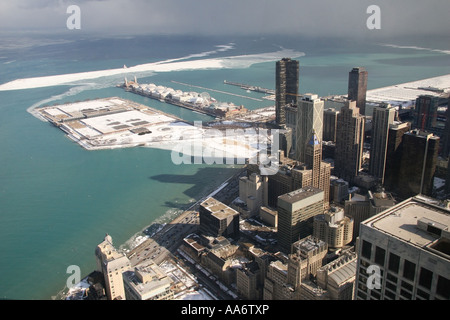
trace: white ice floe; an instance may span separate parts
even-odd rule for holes
[[[38,77],[19,79],[0,85],[0,91],[28,89],[61,85],[65,85],[76,84],[77,82],[107,77],[145,72],[165,72],[195,70],[217,69],[232,68],[246,68],[256,63],[275,61],[287,56],[296,57],[304,56],[304,53],[287,49],[274,52],[257,54],[205,59],[182,61],[194,55],[176,59],[138,65],[130,67],[77,73]]]

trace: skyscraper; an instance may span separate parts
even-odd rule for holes
[[[361,224],[357,254],[358,259],[356,271],[355,300],[450,300],[450,261],[449,254],[450,234],[448,230],[450,226],[450,211],[432,204],[423,196],[408,199],[366,220]]]
[[[284,58],[276,62],[276,123],[280,125],[285,124],[285,112],[284,108],[288,103],[297,104],[297,99],[299,84],[299,61],[288,58]]]
[[[387,151],[389,125],[393,123],[395,119],[396,109],[390,105],[382,105],[374,108],[373,112],[372,123],[371,148],[370,154],[369,171],[370,174],[378,178],[381,183],[384,183],[385,168]]]
[[[436,126],[438,105],[439,105],[439,98],[435,96],[429,95],[420,95],[416,100],[415,107],[415,111],[414,124],[413,128],[415,128],[432,132]]]
[[[239,213],[211,196],[200,204],[199,211],[200,228],[201,233],[211,235],[215,237],[223,236],[235,238],[239,237]]]
[[[97,263],[97,270],[103,273],[105,283],[106,293],[109,300],[125,300],[126,297],[123,279],[123,273],[131,269],[131,265],[130,261],[126,255],[116,250],[112,243],[112,239],[110,235],[106,235],[103,242],[98,245],[95,250],[95,254]]]
[[[323,141],[330,141],[335,142],[336,138],[337,118],[338,113],[340,112],[333,108],[329,108],[324,111],[323,120]]]
[[[441,142],[442,144],[442,148],[441,153],[444,158],[447,158],[450,152],[450,94],[447,100],[447,107],[448,105],[445,115],[446,121],[443,133]]]
[[[305,153],[305,163],[308,169],[310,169],[312,174],[312,179],[311,186],[319,189],[324,191],[324,208],[328,209],[329,205],[330,195],[330,184],[331,168],[330,164],[326,163],[322,161],[322,144],[317,136],[314,131],[309,141],[306,146]]]
[[[293,243],[300,239],[311,235],[313,231],[313,217],[324,212],[323,205],[324,194],[322,190],[312,187],[305,187],[280,196],[278,198],[278,242],[280,246],[285,253],[291,253]]]
[[[351,70],[349,74],[348,89],[348,100],[352,101],[356,101],[356,107],[359,108],[360,115],[365,115],[366,94],[367,88],[368,74],[364,67],[356,67]]]
[[[415,129],[403,135],[403,141],[401,158],[397,184],[396,193],[401,197],[406,198],[420,194],[432,196],[434,174],[436,169],[437,159],[440,138],[432,134]]]
[[[388,142],[386,156],[385,174],[384,183],[385,188],[389,190],[393,190],[397,184],[398,177],[398,173],[400,168],[401,154],[401,150],[403,138],[403,135],[410,130],[410,124],[406,122],[404,123],[394,122],[389,128]]]
[[[352,241],[353,235],[354,222],[352,218],[344,215],[344,210],[336,207],[333,207],[324,213],[314,217],[313,236],[326,242],[330,248],[341,248],[348,244]]]
[[[322,141],[323,129],[323,118],[324,102],[315,94],[308,93],[302,96],[298,101],[296,131],[296,159],[304,163],[305,162],[306,147],[314,132],[320,142]]]
[[[360,114],[355,101],[347,101],[345,106],[341,110],[337,117],[336,147],[335,156],[335,175],[351,183],[358,174],[361,169],[363,151],[364,133],[365,122],[364,121],[364,117]]]
[[[306,146],[305,151],[305,162],[308,167],[312,170],[312,184],[314,187],[318,188],[320,176],[320,166],[322,159],[322,152],[321,143],[314,131],[313,132]]]

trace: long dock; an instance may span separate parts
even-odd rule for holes
[[[223,91],[209,88],[199,86],[195,85],[188,84],[172,80],[171,82],[182,85],[192,87],[210,91],[217,92],[223,94],[225,94],[235,96],[242,98],[250,99],[256,101],[262,102],[263,100],[256,98],[246,96],[228,92]]]
[[[189,105],[186,103],[179,102],[175,101],[172,99],[166,99],[168,98],[163,99],[159,99],[150,95],[140,92],[136,90],[130,89],[131,90],[126,90],[128,91],[139,95],[157,100],[161,102],[164,102],[180,107],[196,112],[210,116],[216,118],[220,116],[217,114],[204,109]]]
[[[275,90],[265,88],[257,86],[254,86],[246,84],[224,80],[224,84],[233,85],[233,86],[237,86],[245,90],[248,90],[262,93],[271,94],[275,94]]]

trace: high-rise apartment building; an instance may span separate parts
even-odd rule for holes
[[[351,184],[361,169],[363,153],[364,133],[365,124],[364,117],[360,114],[355,101],[346,101],[345,106],[340,111],[337,117],[336,146],[335,155],[335,164],[334,175],[347,181]]]
[[[290,157],[294,158],[295,156],[296,140],[296,132],[297,112],[298,110],[297,105],[292,105],[290,104],[285,106],[285,125],[286,135],[291,139],[285,139],[290,141],[286,144],[285,156]]]
[[[308,167],[312,170],[312,186],[319,188],[320,176],[320,171],[322,159],[322,150],[321,143],[314,130],[306,146],[305,151],[305,162]]]
[[[104,276],[106,293],[109,300],[125,300],[126,296],[124,286],[123,273],[131,269],[131,265],[129,260],[126,255],[117,251],[113,245],[111,235],[106,235],[103,242],[96,247],[95,253],[97,264],[97,270],[101,272]]]
[[[245,203],[245,208],[240,212],[246,217],[253,216],[258,214],[259,210],[263,203],[263,199],[264,185],[262,177],[256,173],[253,173],[248,176],[241,177],[239,180],[239,199]]]
[[[281,125],[285,124],[285,111],[284,107],[289,103],[296,104],[299,86],[299,61],[288,58],[284,58],[276,62],[276,123]]]
[[[298,99],[296,130],[296,159],[305,164],[306,147],[314,132],[320,142],[322,141],[323,131],[323,118],[324,102],[315,94],[306,94]]]
[[[386,161],[389,129],[389,126],[394,123],[396,111],[391,105],[388,104],[373,108],[371,143],[369,169],[369,173],[373,176],[379,179],[382,185],[384,182]]]
[[[324,110],[323,119],[323,141],[330,141],[335,142],[336,140],[337,118],[337,115],[340,113],[334,108],[328,108]]]
[[[387,190],[392,190],[396,187],[397,183],[398,173],[400,168],[401,156],[401,150],[403,138],[403,135],[410,130],[410,124],[406,122],[405,123],[395,122],[389,126],[387,150],[386,155],[386,160],[384,180],[384,185]]]
[[[382,212],[363,222],[360,227],[359,242],[357,246],[358,261],[356,270],[355,299],[360,300],[374,299],[379,300],[450,300],[450,211],[434,204],[427,197],[417,196],[406,200]]]
[[[313,217],[324,212],[323,200],[324,196],[323,191],[317,188],[311,187],[305,187],[280,196],[278,198],[278,242],[282,250],[287,253],[291,253],[293,243],[300,239],[311,235],[313,231]]]
[[[352,241],[353,235],[353,219],[344,215],[344,210],[339,208],[334,207],[324,213],[314,217],[313,236],[326,242],[330,248],[341,248],[347,245]]]
[[[423,131],[428,131],[432,132],[436,126],[439,101],[439,97],[434,96],[430,95],[421,95],[416,99],[415,106],[415,113],[413,129],[414,127]]]
[[[348,100],[352,101],[356,101],[356,107],[359,108],[360,115],[365,115],[366,94],[367,90],[368,72],[362,67],[356,67],[351,70],[349,74],[348,87]]]
[[[446,121],[441,140],[442,146],[441,155],[445,158],[447,158],[450,152],[450,94],[447,100],[447,109],[445,113],[445,117]]]
[[[404,134],[403,138],[400,164],[395,191],[400,197],[405,199],[418,194],[422,194],[432,196],[434,177],[436,168],[439,145],[439,137],[432,134],[415,129]]]

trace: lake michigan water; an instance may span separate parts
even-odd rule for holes
[[[33,107],[100,97],[118,96],[135,101],[189,120],[209,121],[210,117],[126,92],[114,86],[123,81],[123,76],[111,76],[81,81],[74,84],[0,92],[0,299],[50,299],[63,290],[66,283],[68,265],[78,265],[83,277],[95,269],[94,250],[108,232],[117,247],[124,245],[151,224],[167,222],[191,204],[210,192],[239,169],[237,165],[176,165],[171,162],[170,151],[146,148],[86,151],[66,137],[62,131],[32,116],[28,111]],[[124,37],[63,36],[59,35],[45,36],[3,35],[0,44],[0,85],[15,79],[119,68],[180,58],[191,60],[230,57],[225,68],[197,69],[156,73],[146,72],[137,75],[140,82],[151,82],[187,91],[201,91],[171,82],[176,81],[257,98],[264,95],[223,84],[223,80],[233,81],[274,88],[275,60],[267,53],[288,49],[297,53],[300,61],[300,93],[310,92],[325,95],[346,93],[348,73],[354,66],[365,66],[369,73],[369,89],[442,75],[450,73],[450,54],[427,49],[449,50],[449,44],[439,39],[425,44],[413,39],[396,40],[392,45],[419,46],[425,50],[390,47],[367,41],[336,40],[270,36],[259,37],[135,36]],[[257,101],[215,92],[209,93],[219,101],[241,104],[250,109],[271,105],[271,101]]]

